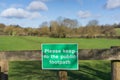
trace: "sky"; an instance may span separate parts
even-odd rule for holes
[[[23,27],[31,27],[35,28],[39,27],[39,25],[43,22],[50,22],[50,21],[58,19],[60,17],[74,19],[78,20],[78,21],[81,25],[85,25],[91,20],[98,20],[98,21],[100,25],[105,24],[109,24],[120,23],[120,0],[0,0],[0,23],[3,23],[7,25],[19,25]]]

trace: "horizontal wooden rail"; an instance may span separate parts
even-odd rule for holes
[[[112,47],[109,49],[79,49],[79,54],[78,56],[79,60],[111,60],[112,68],[112,80],[120,80],[120,75],[119,77],[120,73],[120,47]],[[30,61],[28,60],[41,60],[41,51],[39,50],[32,50],[30,51],[10,51],[0,52],[0,73],[3,73],[7,74],[8,68],[9,68],[8,63],[10,61],[17,61],[15,60],[19,61],[24,60]],[[67,80],[67,72],[65,71],[60,71],[58,72],[59,76],[59,80]],[[0,80],[2,80],[1,78],[0,76]],[[1,77],[1,74],[0,75]]]

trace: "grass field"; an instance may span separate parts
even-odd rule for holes
[[[7,51],[22,50],[38,50],[42,49],[40,48],[42,43],[77,43],[79,47],[79,49],[97,49],[106,48],[110,48],[112,46],[120,46],[120,40],[118,39],[91,39],[75,38],[54,38],[44,37],[40,37],[24,36],[0,36],[0,51]]]
[[[12,61],[14,62],[10,62],[9,67],[9,80],[58,80],[57,72],[59,71],[57,71],[41,70],[41,65],[39,61]],[[79,61],[79,70],[77,71],[67,71],[68,73],[68,80],[110,80],[111,78],[111,66],[110,61],[93,60],[91,60],[93,61],[89,60],[84,60],[86,61]]]

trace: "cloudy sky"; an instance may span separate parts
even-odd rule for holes
[[[3,23],[7,25],[12,24],[18,24],[24,27],[38,27],[42,22],[47,21],[55,20],[59,17],[61,16],[62,17],[74,19],[77,19],[82,25],[86,25],[90,20],[97,19],[99,22],[99,24],[108,24],[119,23],[120,21],[120,0],[0,0],[0,23]]]

